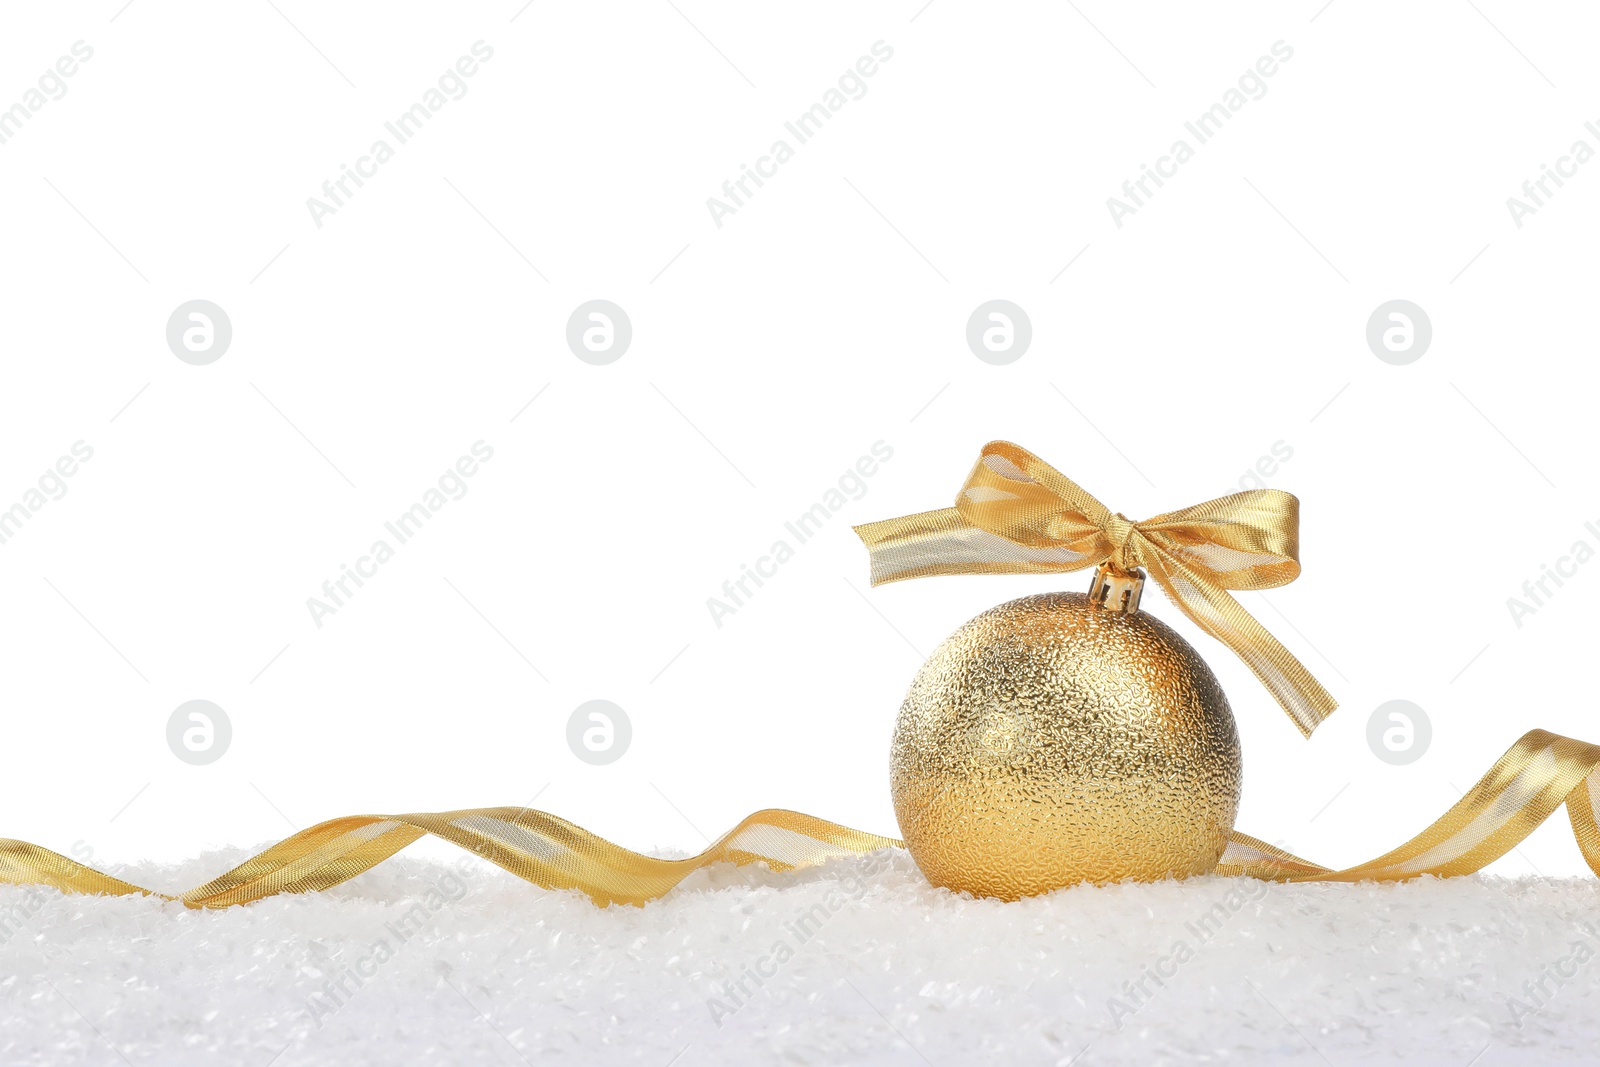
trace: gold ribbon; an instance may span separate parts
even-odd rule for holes
[[[1426,875],[1448,877],[1475,872],[1514,848],[1564,802],[1578,847],[1590,869],[1600,876],[1600,746],[1537,729],[1524,734],[1447,813],[1409,841],[1376,859],[1339,871],[1306,861],[1235,831],[1214,873],[1225,875],[1246,875],[1277,881],[1398,881]]]
[[[1168,596],[1197,625],[1233,650],[1272,694],[1304,735],[1309,735],[1338,705],[1297,659],[1269,633],[1225,590],[1262,590],[1286,584],[1298,577],[1298,499],[1283,490],[1249,490],[1137,522],[1112,512],[1090,494],[1027,450],[1006,441],[987,443],[952,507],[866,524],[854,528],[870,551],[872,584],[943,574],[1064,573],[1104,563],[1122,574],[1144,567]]]
[[[68,893],[121,895],[146,894],[198,908],[219,908],[248,903],[271,895],[326,889],[355,877],[428,834],[450,841],[525,880],[548,889],[579,889],[601,906],[614,903],[640,904],[663,895],[692,873],[717,863],[741,865],[759,861],[778,871],[814,865],[832,859],[901,844],[796,812],[774,809],[755,812],[697,856],[673,861],[631,852],[558,817],[526,808],[501,807],[391,816],[367,815],[336,818],[298,832],[208,883],[175,896],[139,887],[27,842],[0,838],[0,883],[49,885]]]
[[[1145,567],[1188,617],[1239,654],[1307,735],[1337,706],[1305,668],[1226,593],[1226,589],[1266,589],[1297,577],[1297,499],[1282,491],[1254,489],[1135,523],[1113,512],[1030,452],[1005,442],[991,442],[964,486],[955,507],[856,527],[871,551],[873,584],[927,575],[961,573],[1057,573],[1105,563],[1122,573]],[[199,908],[226,908],[281,893],[314,891],[340,884],[373,867],[428,833],[451,842],[542,888],[581,890],[598,904],[642,904],[665,894],[691,874],[718,863],[762,863],[781,872],[902,843],[799,813],[775,809],[754,813],[694,858],[667,860],[632,852],[548,813],[507,807],[390,816],[366,815],[334,819],[296,833],[206,884],[175,896],[142,888],[25,841],[0,839],[0,883],[52,886],[64,892],[115,895],[145,894]],[[1472,873],[1505,854],[1565,802],[1575,837],[1590,869],[1600,873],[1600,746],[1535,729],[1518,740],[1454,807],[1420,834],[1381,857],[1341,871],[1323,867],[1235,831],[1213,873],[1278,881],[1388,881]]]
[[[534,884],[550,889],[579,889],[599,904],[642,904],[663,895],[692,873],[717,863],[763,863],[778,871],[818,865],[831,859],[897,846],[901,843],[791,811],[767,810],[751,815],[698,856],[672,861],[628,851],[557,817],[524,808],[504,807],[397,816],[356,816],[330,820],[293,835],[205,885],[175,896],[147,890],[26,842],[0,839],[0,883],[48,885],[68,893],[155,896],[197,908],[219,908],[251,902],[273,894],[319,890],[350,880],[428,833],[448,840]],[[1600,746],[1535,729],[1521,737],[1449,812],[1405,844],[1371,861],[1339,871],[1317,865],[1235,831],[1213,873],[1275,881],[1398,881],[1426,875],[1445,877],[1475,872],[1510,851],[1564,802],[1582,854],[1591,869],[1600,876]]]

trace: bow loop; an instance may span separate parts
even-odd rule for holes
[[[1299,576],[1298,547],[1298,498],[1280,490],[1248,490],[1148,519],[1138,524],[1142,533],[1166,552],[1188,558],[1214,574],[1218,585],[1231,589],[1267,589],[1286,584]]]
[[[855,527],[871,555],[872,584],[940,574],[1062,573],[1104,563],[1125,572],[1144,567],[1173,602],[1200,627],[1236,651],[1306,736],[1337,707],[1336,702],[1295,658],[1225,591],[1231,589],[1261,590],[1285,584],[1298,576],[1298,499],[1280,490],[1250,490],[1136,522],[1106,508],[1100,501],[1027,450],[1005,441],[986,444],[953,507]]]

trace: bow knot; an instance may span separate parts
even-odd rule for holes
[[[1104,528],[1111,545],[1111,551],[1108,558],[1113,569],[1125,573],[1130,573],[1142,564],[1142,554],[1136,541],[1130,544],[1137,531],[1138,524],[1133,522],[1121,513],[1117,512],[1110,515]]]
[[[1125,573],[1143,567],[1187,616],[1238,654],[1306,736],[1338,706],[1298,660],[1249,615],[1226,590],[1273,588],[1298,577],[1298,500],[1279,490],[1249,490],[1136,522],[1106,508],[1098,500],[1027,450],[998,440],[987,444],[952,507],[855,527],[871,554],[872,584],[942,574],[1060,573],[1105,563]]]

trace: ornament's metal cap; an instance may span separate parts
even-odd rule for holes
[[[1090,602],[1115,613],[1130,614],[1137,612],[1146,576],[1142,570],[1123,571],[1115,568],[1108,562],[1098,565],[1088,593]]]

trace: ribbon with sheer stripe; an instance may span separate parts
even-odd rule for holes
[[[500,807],[427,814],[354,816],[334,819],[299,832],[204,885],[177,895],[156,893],[37,846],[16,840],[0,840],[0,883],[50,886],[67,893],[155,896],[201,909],[245,904],[272,895],[325,889],[356,877],[428,833],[447,840],[537,886],[582,891],[597,904],[641,904],[663,896],[692,873],[719,863],[761,863],[780,871],[813,866],[847,856],[900,846],[900,842],[795,812],[776,809],[755,812],[697,856],[675,860],[650,857],[624,849],[558,817],[524,808]],[[1367,863],[1339,871],[1320,866],[1235,831],[1213,873],[1278,881],[1398,881],[1426,875],[1451,876],[1474,872],[1508,852],[1565,802],[1576,840],[1589,867],[1600,876],[1600,746],[1535,729],[1520,738],[1447,814],[1405,844]]]
[[[872,584],[945,574],[1061,573],[1106,563],[1123,574],[1144,567],[1168,596],[1193,622],[1237,653],[1307,737],[1338,705],[1300,662],[1229,595],[1228,590],[1262,590],[1283,585],[1298,577],[1298,498],[1279,490],[1249,490],[1136,522],[1106,508],[1101,502],[1026,449],[1001,440],[986,444],[953,507],[865,524],[854,528],[870,551]]]

